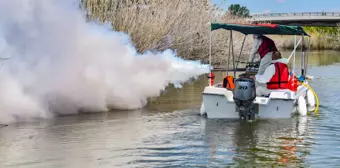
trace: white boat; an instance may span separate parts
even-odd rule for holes
[[[242,25],[240,24],[225,24],[211,23],[209,64],[211,68],[211,39],[213,31],[219,29],[230,30],[229,49],[229,58],[232,57],[233,69],[229,70],[229,60],[226,69],[227,77],[229,71],[233,71],[233,76],[235,87],[231,89],[223,87],[221,83],[213,84],[211,77],[209,80],[209,86],[206,86],[203,92],[203,100],[201,108],[201,114],[205,115],[209,118],[240,119],[253,120],[259,118],[266,119],[285,118],[289,118],[296,113],[303,116],[307,115],[308,111],[313,111],[317,112],[318,108],[318,101],[317,96],[310,86],[308,84],[308,75],[306,75],[308,66],[308,58],[310,47],[305,54],[305,49],[302,50],[299,82],[296,90],[287,89],[285,90],[273,90],[269,96],[256,96],[255,82],[252,78],[236,76],[237,67],[240,62],[235,60],[233,49],[233,39],[232,34],[234,30],[245,34],[244,38],[238,59],[239,61],[241,55],[246,36],[250,34],[277,35],[294,35],[294,49],[288,59],[289,61],[293,63],[291,73],[294,79],[298,79],[295,76],[296,51],[299,44],[303,45],[304,40],[303,37],[305,36],[309,37],[309,46],[310,46],[310,36],[299,26],[290,26],[271,24]],[[248,67],[244,68],[246,73],[257,73],[256,64],[252,63],[248,63]],[[297,36],[301,36],[300,40],[297,42]],[[210,70],[210,75],[212,72],[212,67]]]

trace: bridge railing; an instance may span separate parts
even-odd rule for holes
[[[294,16],[334,16],[338,17],[340,16],[340,12],[304,12],[300,13],[273,13],[257,14],[253,14],[250,16],[255,17],[277,17]]]

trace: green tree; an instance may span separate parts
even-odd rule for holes
[[[244,6],[240,6],[239,4],[233,4],[229,6],[228,9],[229,14],[234,15],[232,16],[244,17],[248,17],[250,16],[250,12],[248,8]]]

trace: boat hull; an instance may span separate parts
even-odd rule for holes
[[[297,92],[292,92],[288,90],[283,90],[272,92],[269,97],[256,97],[254,104],[255,117],[262,119],[279,119],[290,118],[294,113],[297,103],[298,97],[307,95],[305,94],[307,89],[303,87],[299,87]],[[233,98],[233,92],[224,88],[218,87],[213,87],[209,86],[205,88],[203,94],[203,101],[202,105],[201,114],[207,114],[208,118],[233,119],[239,119],[239,112],[238,108],[235,104]]]

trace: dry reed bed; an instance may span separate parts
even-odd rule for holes
[[[153,0],[82,0],[83,7],[88,10],[88,19],[103,22],[110,21],[115,30],[125,32],[129,34],[139,52],[143,52],[147,50],[164,50],[170,48],[176,50],[178,55],[185,59],[199,59],[207,63],[209,53],[209,43],[210,21],[223,22],[230,22],[234,21],[243,22],[242,19],[236,19],[222,13],[221,9],[208,3],[207,0],[187,0],[179,1],[163,0],[165,1]],[[228,47],[228,41],[229,32],[221,30],[217,30],[213,35],[212,42],[212,46],[213,62],[218,63],[227,59]],[[234,43],[235,53],[238,53],[242,41],[243,35],[239,33],[234,33]],[[251,46],[251,41],[247,39],[245,50],[249,50]]]
[[[81,0],[82,8],[87,9],[87,18],[90,20],[97,20],[100,22],[110,22],[115,30],[125,32],[129,34],[136,47],[139,52],[143,52],[147,50],[164,50],[170,48],[176,50],[179,56],[185,59],[194,60],[198,59],[204,62],[208,62],[209,52],[209,45],[210,21],[225,23],[247,23],[241,18],[231,17],[219,8],[208,3],[207,0],[182,0],[180,1],[168,0]],[[212,43],[212,50],[213,58],[212,62],[215,64],[225,64],[228,57],[228,42],[229,32],[224,30],[218,30],[213,34]],[[279,48],[283,49],[292,48],[293,41],[291,36],[272,36]],[[243,39],[243,35],[239,33],[234,33],[234,54],[238,55],[241,45]],[[249,35],[245,43],[243,61],[247,58],[250,50],[252,41]],[[320,47],[320,44],[330,44],[314,38],[312,47]]]

